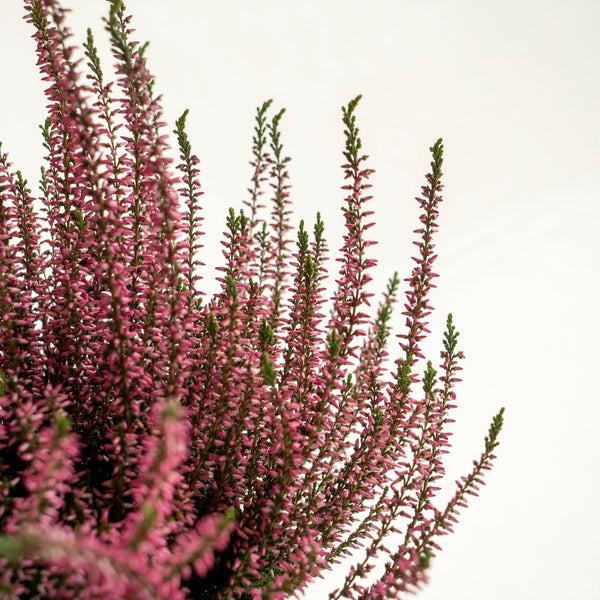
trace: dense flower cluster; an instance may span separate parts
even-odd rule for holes
[[[442,142],[433,144],[431,172],[418,200],[421,208],[415,261],[404,306],[406,325],[395,366],[390,373],[387,350],[390,318],[400,282],[394,275],[374,317],[369,317],[370,245],[369,176],[355,120],[358,97],[343,108],[346,231],[332,298],[325,297],[327,249],[319,215],[311,235],[301,223],[295,243],[291,236],[288,174],[279,126],[283,110],[269,119],[270,101],[258,109],[253,147],[253,176],[246,211],[228,213],[218,294],[204,302],[199,285],[200,191],[198,164],[185,133],[186,111],[175,127],[181,160],[177,166],[168,158],[160,108],[141,46],[134,41],[122,1],[112,0],[106,24],[116,64],[117,81],[105,81],[91,31],[84,46],[87,76],[82,76],[59,0],[25,0],[27,19],[34,26],[39,68],[46,85],[49,115],[41,128],[47,155],[38,198],[0,150],[0,598],[144,599],[283,598],[301,592],[309,581],[347,556],[357,557],[342,588],[331,593],[330,600],[392,598],[421,584],[440,535],[450,532],[458,512],[490,466],[502,421],[502,410],[493,420],[482,455],[443,510],[432,504],[449,446],[447,428],[461,356],[451,315],[448,319],[439,374],[430,363],[417,370],[431,308],[427,294],[433,286],[434,236],[441,193]],[[385,563],[385,574],[376,582],[368,575],[378,561]],[[389,533],[401,534],[397,548],[386,548]]]

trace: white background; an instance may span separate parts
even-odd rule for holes
[[[255,107],[269,97],[288,110],[282,121],[283,138],[291,163],[295,224],[301,217],[312,223],[317,209],[323,214],[331,250],[339,247],[342,231],[341,153],[343,141],[340,107],[360,92],[364,96],[357,113],[366,153],[371,154],[377,226],[370,230],[379,243],[372,252],[378,260],[373,291],[382,288],[394,269],[408,277],[417,209],[414,199],[429,167],[428,147],[441,135],[445,143],[445,201],[441,208],[437,271],[441,276],[432,301],[437,308],[429,354],[436,361],[445,313],[453,311],[467,357],[447,469],[450,483],[466,471],[482,448],[489,421],[500,406],[506,405],[506,420],[497,461],[479,498],[474,499],[431,569],[431,584],[420,596],[423,600],[600,599],[599,490],[598,298],[600,125],[599,116],[600,3],[594,0],[393,0],[303,0],[219,0],[128,0],[140,40],[151,40],[149,56],[170,125],[189,106],[190,137],[201,162],[207,234],[203,260],[213,266],[219,261],[218,241],[228,206],[240,207],[250,175],[250,147]],[[42,151],[37,125],[44,120],[42,86],[36,74],[33,43],[18,0],[0,0],[0,137],[17,167],[36,182]],[[99,45],[107,48],[100,17],[108,8],[103,0],[65,2],[76,9],[69,21],[80,37],[92,25]],[[312,588],[307,598],[323,599],[332,582],[328,579]]]

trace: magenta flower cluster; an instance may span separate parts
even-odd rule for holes
[[[326,294],[328,252],[319,215],[311,233],[301,224],[294,241],[291,230],[288,174],[279,125],[283,111],[269,118],[270,101],[257,110],[250,194],[245,210],[228,214],[218,292],[208,300],[200,290],[201,231],[199,170],[185,131],[186,113],[176,123],[179,164],[169,159],[161,112],[141,45],[134,41],[122,1],[111,0],[106,24],[116,65],[116,81],[105,80],[90,30],[79,61],[59,0],[25,0],[26,18],[34,27],[39,69],[47,87],[48,117],[41,128],[46,155],[37,195],[0,150],[0,597],[15,599],[280,599],[300,594],[311,580],[348,556],[355,560],[342,586],[328,597],[368,600],[399,597],[423,583],[430,558],[492,463],[503,410],[493,419],[481,456],[442,509],[433,504],[449,445],[447,428],[461,356],[451,315],[448,319],[439,369],[419,365],[431,310],[428,294],[433,285],[434,237],[441,194],[442,140],[433,145],[431,169],[421,193],[417,251],[404,306],[406,325],[394,364],[387,358],[391,314],[400,282],[394,275],[374,316],[369,316],[370,247],[369,175],[354,116],[360,96],[344,107],[345,235],[331,297]],[[386,566],[378,579],[371,572],[378,563]]]

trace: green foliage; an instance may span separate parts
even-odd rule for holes
[[[349,102],[347,107],[342,106],[343,122],[346,128],[344,133],[345,133],[346,140],[345,149],[343,153],[349,164],[353,165],[358,163],[359,159],[358,153],[362,146],[361,139],[358,137],[359,129],[356,125],[356,118],[354,112],[362,96],[363,95],[359,95]]]
[[[438,181],[441,177],[442,173],[443,155],[443,151],[444,147],[442,138],[439,138],[436,142],[430,149],[433,159],[431,163],[432,171],[432,177],[434,181]]]
[[[264,351],[262,355],[261,364],[261,373],[263,377],[265,384],[271,386],[275,384],[276,378],[276,372],[275,368],[274,363],[270,360],[268,352]]]
[[[485,450],[488,454],[492,452],[499,444],[497,440],[499,434],[502,428],[504,421],[503,417],[505,409],[503,406],[498,413],[494,417],[490,426],[488,434],[485,438]]]
[[[432,394],[434,391],[434,387],[436,382],[437,376],[437,372],[433,366],[431,361],[428,361],[426,370],[424,374],[423,381],[423,388],[426,394]]]

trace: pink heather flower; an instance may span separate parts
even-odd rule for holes
[[[0,590],[11,598],[154,599],[281,599],[301,595],[309,582],[345,558],[354,559],[342,586],[330,594],[330,600],[396,598],[423,585],[440,536],[450,532],[468,495],[476,495],[493,460],[504,411],[494,417],[482,454],[447,505],[439,509],[435,497],[442,479],[462,354],[451,314],[447,322],[439,374],[429,361],[420,369],[431,314],[430,291],[434,288],[435,236],[442,189],[443,146],[440,139],[432,147],[431,171],[419,197],[420,225],[415,231],[417,251],[403,302],[406,328],[394,350],[389,323],[401,280],[394,274],[376,310],[372,311],[370,239],[369,169],[356,124],[357,97],[342,109],[345,138],[343,177],[345,229],[332,296],[327,296],[328,252],[320,214],[311,232],[302,221],[294,244],[290,227],[291,191],[280,126],[284,110],[269,118],[270,100],[258,107],[252,149],[252,178],[244,211],[230,210],[223,239],[218,294],[206,299],[201,286],[201,192],[199,167],[186,132],[187,109],[174,126],[180,162],[171,162],[159,99],[155,95],[143,45],[132,39],[131,21],[121,0],[111,0],[105,23],[116,68],[116,81],[106,81],[90,30],[80,59],[59,0],[24,0],[27,21],[33,26],[41,78],[45,82],[48,116],[41,129],[46,155],[37,198],[0,148]],[[374,582],[372,574],[377,563],[385,565],[384,575]]]

